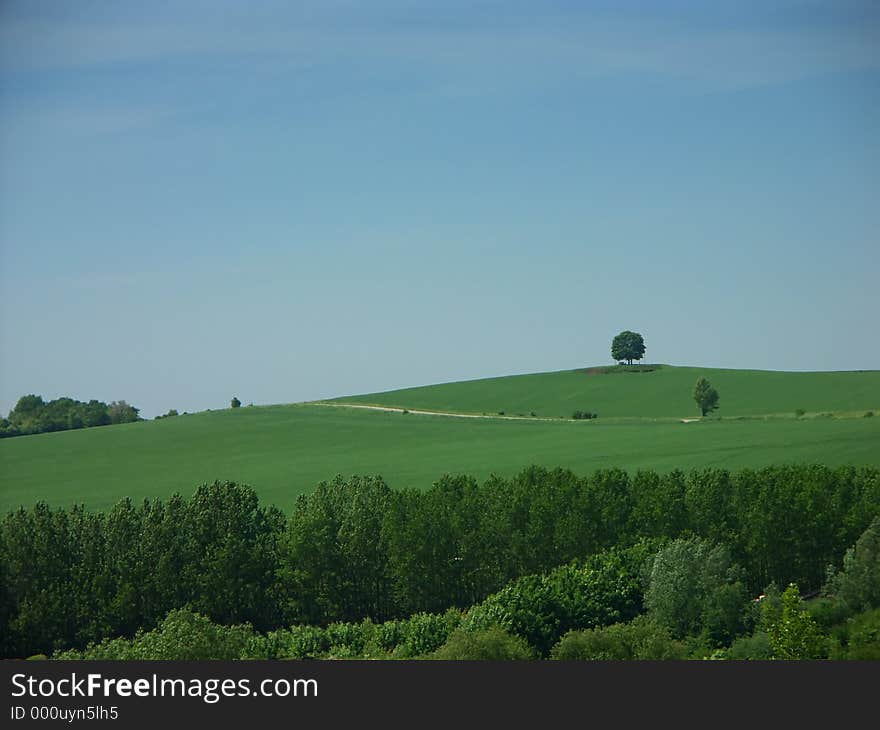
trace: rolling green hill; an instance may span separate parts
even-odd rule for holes
[[[255,487],[264,501],[289,511],[297,495],[312,490],[317,482],[341,474],[382,474],[392,486],[425,488],[444,473],[466,473],[482,479],[494,472],[507,476],[530,464],[568,467],[582,474],[603,467],[671,469],[710,466],[733,468],[799,461],[880,466],[880,418],[789,418],[717,420],[684,424],[677,420],[597,420],[593,421],[473,419],[373,411],[313,404],[229,409],[153,421],[0,440],[0,512],[43,499],[58,506],[84,502],[91,509],[106,508],[125,495],[133,499],[191,493],[198,484],[219,479],[245,482]]]
[[[797,408],[810,412],[850,412],[880,409],[880,371],[790,372],[697,368],[662,365],[650,372],[602,372],[602,368],[583,369],[466,381],[339,398],[333,401],[466,413],[498,413],[570,417],[574,410],[597,412],[602,417],[623,417],[646,418],[695,416],[700,415],[691,396],[697,377],[706,376],[721,395],[718,414],[725,417],[765,414],[792,414]]]

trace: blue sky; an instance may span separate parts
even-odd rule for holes
[[[845,0],[762,2],[393,2],[53,2],[5,0],[0,7],[0,407],[4,414],[23,393],[130,401],[146,414],[225,407],[234,394],[245,403],[286,402],[484,376],[561,369],[610,362],[610,340],[623,328],[644,333],[648,361],[709,366],[807,370],[880,368],[876,321],[880,306],[880,4]]]

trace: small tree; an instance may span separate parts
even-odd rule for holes
[[[810,615],[803,609],[797,585],[791,583],[781,596],[781,606],[766,601],[762,606],[762,622],[769,637],[769,642],[774,658],[785,660],[809,660],[823,658],[827,650],[827,639]]]
[[[700,377],[696,382],[693,394],[694,399],[701,411],[702,416],[705,416],[712,411],[718,409],[719,396],[718,392],[709,382],[706,378]]]
[[[241,406],[241,402],[237,397],[233,397],[231,401],[231,407],[234,408],[238,408]]]
[[[124,400],[110,402],[107,408],[108,415],[111,423],[116,424],[133,422],[139,420],[139,409],[129,404]]]
[[[613,338],[611,349],[612,357],[619,362],[626,360],[631,366],[634,360],[639,360],[644,356],[645,350],[645,346],[643,338],[641,334],[630,331],[623,331]]]

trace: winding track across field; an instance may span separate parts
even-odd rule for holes
[[[517,416],[482,414],[469,414],[441,411],[414,409],[406,409],[399,407],[394,407],[347,403],[312,402],[307,404],[309,405],[343,408],[350,408],[402,413],[405,411],[412,414],[442,416],[459,418],[507,420],[548,421],[558,422],[568,419],[531,416]]]

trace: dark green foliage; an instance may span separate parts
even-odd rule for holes
[[[719,399],[719,395],[716,389],[712,387],[708,380],[701,376],[696,382],[693,393],[693,397],[699,408],[703,417],[718,408]]]
[[[769,636],[766,632],[758,630],[753,634],[737,638],[724,653],[723,658],[731,660],[768,660],[773,658],[773,653],[770,644]]]
[[[843,601],[833,597],[821,597],[809,601],[806,605],[806,609],[816,623],[823,631],[828,632],[834,627],[843,623],[851,616],[853,612],[849,606]]]
[[[729,546],[725,555],[709,552],[703,568],[679,571],[697,587],[670,630],[702,632],[702,641],[713,647],[755,627],[740,609],[767,584],[797,582],[807,591],[816,591],[825,579],[824,565],[839,564],[846,549],[860,540],[841,575],[864,588],[872,561],[866,529],[880,509],[880,470],[801,465],[729,473],[718,469],[662,474],[607,469],[582,477],[563,469],[528,468],[509,480],[494,476],[482,484],[466,476],[446,476],[426,491],[392,490],[378,477],[339,478],[300,498],[288,520],[277,509],[261,507],[250,487],[218,483],[202,487],[189,499],[121,501],[109,513],[51,509],[44,504],[8,513],[0,524],[0,639],[4,656],[29,656],[154,629],[170,610],[187,606],[222,624],[249,623],[266,635],[259,651],[272,655],[271,633],[282,626],[373,623],[370,636],[332,638],[339,652],[422,654],[435,650],[455,627],[442,618],[448,608],[474,609],[469,620],[484,629],[496,622],[520,634],[544,655],[566,631],[628,621],[642,610],[641,563],[660,548],[663,540],[695,539]],[[744,573],[706,572],[712,566],[736,566]],[[324,636],[318,651],[323,655],[332,648]],[[639,544],[641,537],[657,539],[657,544]]]
[[[527,642],[518,636],[512,635],[499,626],[492,626],[485,629],[473,631],[458,629],[451,635],[446,643],[433,654],[432,658],[439,660],[526,660],[533,659],[534,655]]]
[[[666,627],[643,615],[628,623],[618,623],[610,626],[580,631],[569,632],[553,648],[550,658],[558,660],[666,660],[687,658],[687,649],[684,643],[674,640]]]
[[[589,411],[575,410],[572,415],[572,419],[577,420],[589,420],[597,417],[598,414],[595,414]]]
[[[250,622],[262,630],[279,625],[275,592],[276,541],[284,529],[284,519],[276,509],[259,507],[252,488],[217,483],[200,487],[188,502],[176,496],[166,503],[146,501],[138,507],[124,499],[107,514],[92,514],[77,506],[70,511],[52,510],[40,502],[31,511],[20,509],[7,515],[0,528],[0,562],[12,608],[8,632],[10,653],[20,656],[85,644],[112,635],[133,635],[138,628],[151,629],[172,609],[188,605],[222,623]]]
[[[644,356],[645,350],[644,340],[641,334],[630,331],[623,331],[614,337],[611,348],[611,353],[614,360],[621,361],[627,361],[631,366],[634,360],[639,360]]]
[[[179,416],[177,409],[171,409],[165,414],[156,416],[154,420],[159,420],[171,417]]]
[[[237,397],[233,397],[231,400],[230,404],[231,408],[237,408],[241,407],[241,402]]]
[[[867,660],[880,660],[880,607],[854,616],[838,627],[834,634],[830,657],[834,659]]]
[[[0,420],[0,438],[107,425],[113,422],[110,406],[97,400],[82,402],[66,397],[46,402],[39,395],[28,395],[20,398],[14,409],[9,413],[8,418]],[[135,417],[135,421],[137,409],[134,409]]]
[[[667,627],[676,639],[690,635],[702,635],[710,646],[724,646],[743,629],[748,595],[742,580],[742,569],[732,562],[729,549],[700,538],[682,538],[674,541],[660,550],[649,562],[646,571],[645,605],[650,614],[659,624]]]
[[[847,551],[844,557],[842,572],[832,573],[825,588],[825,592],[836,596],[853,611],[863,611],[880,606],[880,516],[878,516],[859,538],[855,545]]]
[[[646,544],[641,544],[627,551],[609,550],[595,556],[582,565],[573,564],[560,567],[545,575],[530,575],[516,580],[472,609],[464,620],[468,630],[484,629],[497,624],[525,639],[540,655],[545,656],[562,635],[572,629],[597,627],[631,619],[642,610],[642,592],[639,577],[639,568],[652,549]]]
[[[799,418],[805,415],[805,410],[800,408],[799,408],[795,410],[795,415],[798,419]]]

